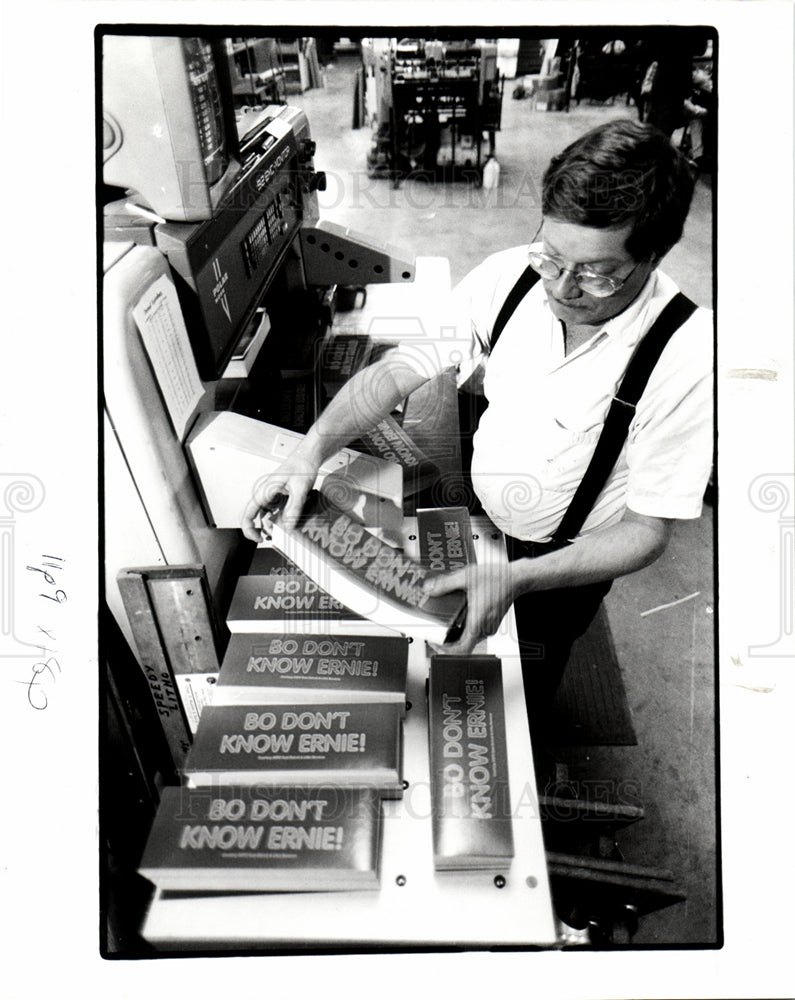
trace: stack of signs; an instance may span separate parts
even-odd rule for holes
[[[326,589],[349,608],[378,625],[410,635],[419,635],[431,642],[443,643],[449,631],[459,620],[465,608],[465,596],[463,590],[435,597],[425,592],[423,584],[431,574],[423,565],[381,539],[320,493],[312,492],[304,506],[302,516],[297,526],[288,530],[283,528],[279,514],[268,525],[273,544],[319,586]]]
[[[377,888],[380,846],[380,802],[376,793],[366,788],[303,787],[236,788],[228,785],[212,789],[166,788],[138,871],[162,890],[217,892],[309,891]]]
[[[407,679],[408,639],[397,634],[368,636],[355,634],[275,633],[236,633],[231,636],[214,691],[213,702],[214,706],[248,704],[293,705],[315,702],[351,704],[394,704],[403,715],[405,708]]]
[[[139,871],[162,889],[197,891],[317,891],[379,887],[381,798],[402,796],[403,720],[406,709],[408,639],[349,610],[274,549],[259,549],[248,576],[240,579],[227,620],[233,633],[216,684],[213,703],[203,709],[194,741],[183,767],[185,787],[165,789]]]
[[[514,853],[509,786],[501,666],[499,658],[491,656],[444,656],[432,656],[429,678],[429,733],[434,861],[437,870],[500,870],[509,866]]]
[[[264,547],[257,550],[248,575],[240,577],[235,589],[226,620],[230,632],[270,633],[275,632],[309,632],[326,633],[333,630],[347,634],[380,635],[390,634],[386,629],[347,607],[325,590],[276,549]]]

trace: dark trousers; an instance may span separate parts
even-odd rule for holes
[[[560,684],[574,641],[585,632],[595,616],[604,597],[610,589],[612,580],[582,586],[532,592],[517,598],[514,605],[528,719],[532,734],[542,737],[549,719],[551,705],[556,691]],[[552,544],[526,543],[507,536],[509,560],[528,557],[534,558],[558,547]]]

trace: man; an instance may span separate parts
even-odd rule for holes
[[[465,588],[469,607],[463,635],[446,650],[464,654],[497,629],[510,604],[515,604],[529,711],[556,687],[574,639],[586,629],[614,578],[646,567],[664,552],[676,519],[698,518],[712,460],[712,319],[709,310],[696,309],[671,334],[637,403],[615,466],[601,470],[607,481],[567,537],[555,535],[587,469],[609,409],[638,343],[654,341],[654,323],[679,290],[657,265],[681,236],[694,186],[687,164],[665,136],[652,126],[630,121],[613,121],[586,134],[553,159],[543,178],[542,222],[533,244],[496,253],[472,271],[455,291],[456,307],[465,309],[472,332],[473,357],[483,359],[483,391],[488,404],[474,438],[471,482],[488,516],[508,537],[511,565],[501,574],[479,565],[439,577],[429,585],[434,594]],[[253,517],[264,503],[280,491],[290,495],[283,517],[294,523],[322,460],[375,424],[433,373],[427,356],[401,346],[353,378],[319,418],[293,456],[258,491],[247,510],[244,531],[254,539]],[[434,370],[445,368],[448,359],[439,350]],[[494,324],[513,293],[513,307]],[[512,293],[521,281],[533,287]],[[460,365],[462,379],[473,368]]]

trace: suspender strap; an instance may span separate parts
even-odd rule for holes
[[[537,282],[540,276],[529,264],[519,277],[506,298],[495,320],[490,337],[490,351],[494,347],[505,326],[524,297]]]
[[[677,293],[665,307],[646,335],[641,340],[629,362],[617,394],[610,407],[593,455],[582,480],[560,524],[552,536],[554,542],[565,545],[578,534],[615,466],[628,433],[637,403],[661,354],[673,334],[695,311],[696,305],[681,293]]]
[[[472,439],[486,405],[486,401],[482,394],[465,385],[458,394],[459,422],[462,468],[467,469],[471,466],[472,450]],[[493,325],[491,333],[489,351],[491,351],[508,321],[522,300],[539,279],[539,275],[528,265],[519,277],[501,306]]]

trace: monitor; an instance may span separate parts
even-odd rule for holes
[[[105,34],[102,39],[103,179],[105,184],[128,189],[135,202],[168,221],[195,222],[210,219],[240,172],[238,143],[226,60],[212,41],[198,37],[169,37]]]

